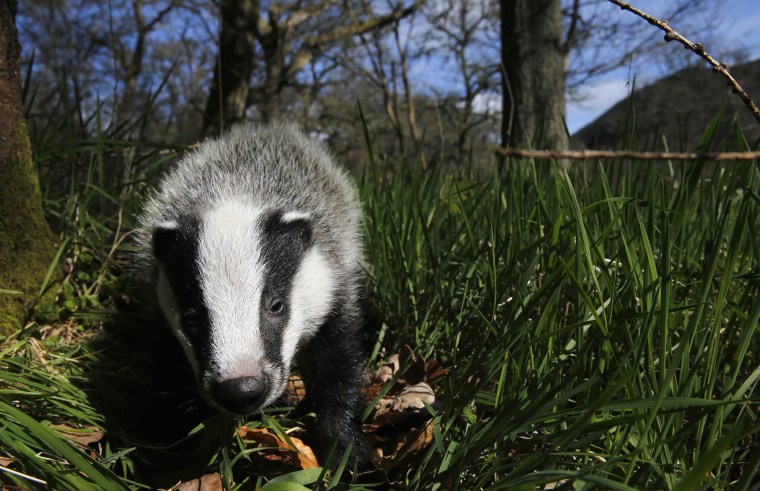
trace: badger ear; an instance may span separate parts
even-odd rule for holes
[[[310,216],[306,213],[295,211],[290,211],[275,216],[273,220],[267,226],[268,232],[275,232],[280,238],[292,243],[296,243],[301,246],[303,252],[307,250],[312,246],[312,221]]]
[[[165,263],[176,249],[180,241],[180,231],[179,224],[175,221],[163,221],[158,223],[153,231],[152,238],[152,248],[154,256],[161,261]]]
[[[186,261],[192,254],[197,238],[197,227],[195,219],[185,217],[175,221],[166,221],[158,222],[153,230],[152,239],[152,248],[154,256],[160,261],[165,264],[172,262],[179,262]]]

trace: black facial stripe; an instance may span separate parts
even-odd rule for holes
[[[297,219],[286,222],[282,221],[282,212],[275,212],[264,219],[261,230],[262,234],[262,256],[265,267],[264,282],[260,307],[260,322],[265,354],[269,360],[279,365],[283,363],[281,355],[282,335],[290,317],[293,299],[291,293],[294,277],[305,253],[311,245],[311,225],[307,219]],[[283,301],[284,307],[280,312],[272,313],[270,308],[275,300]]]
[[[181,328],[192,344],[197,359],[203,369],[209,358],[208,351],[210,330],[208,309],[205,302],[200,282],[200,272],[198,264],[200,225],[197,220],[191,217],[183,217],[177,221],[177,228],[157,228],[153,234],[153,250],[155,256],[163,267],[175,297],[180,314]]]

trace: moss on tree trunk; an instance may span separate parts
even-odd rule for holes
[[[22,108],[20,78],[20,51],[15,24],[16,2],[11,0],[0,0],[0,115],[0,208],[0,289],[21,293],[16,295],[0,290],[0,332],[8,333],[20,328],[31,303],[35,299],[45,275],[54,256],[54,237],[44,218],[38,181],[32,161],[31,151]]]

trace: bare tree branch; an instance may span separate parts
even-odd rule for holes
[[[570,24],[563,44],[565,53],[569,53],[571,47],[573,43],[578,23],[580,19],[580,0],[574,0],[572,10]]]
[[[495,151],[496,155],[503,157],[511,157],[541,159],[559,159],[582,160],[605,159],[642,160],[650,161],[655,160],[707,161],[743,161],[760,160],[760,151],[750,152],[715,152],[709,153],[687,152],[647,152],[625,151],[581,150],[574,151],[542,150],[532,150],[498,147]]]
[[[410,6],[403,8],[397,8],[387,15],[372,18],[358,24],[349,25],[337,28],[331,31],[308,37],[306,43],[308,46],[313,47],[339,40],[347,37],[361,34],[380,29],[400,20],[414,13],[425,4],[426,0],[417,0]]]
[[[752,99],[729,72],[726,64],[719,62],[705,51],[704,46],[699,43],[693,43],[671,28],[666,21],[662,21],[620,0],[607,0],[623,9],[631,12],[644,19],[651,24],[666,32],[665,41],[668,42],[675,40],[688,49],[707,61],[713,68],[713,72],[721,74],[727,81],[728,85],[732,87],[733,91],[741,98],[745,105],[753,114],[759,125],[760,123],[760,109],[755,104]]]

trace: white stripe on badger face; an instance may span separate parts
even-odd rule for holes
[[[175,221],[171,220],[167,220],[165,221],[161,221],[156,224],[156,228],[166,229],[173,230],[178,228],[178,223]]]
[[[283,214],[281,218],[281,222],[287,223],[298,220],[307,220],[310,218],[309,214],[304,212],[298,211],[290,211]]]
[[[210,335],[210,362],[216,373],[212,375],[217,380],[253,375],[261,372],[264,354],[259,325],[259,307],[264,281],[264,268],[261,262],[260,236],[257,230],[257,220],[261,214],[261,210],[241,202],[231,200],[222,203],[204,215],[199,244],[199,269],[201,273],[201,286],[209,313]]]
[[[282,359],[289,365],[300,341],[313,336],[329,313],[334,294],[335,284],[335,279],[327,262],[318,245],[314,245],[305,255],[294,278],[290,296],[291,300],[291,308],[289,320],[283,335],[282,348]]]

